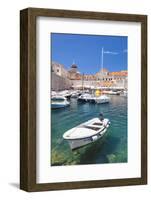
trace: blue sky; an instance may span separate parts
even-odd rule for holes
[[[74,61],[77,66],[80,73],[90,74],[94,74],[97,72],[101,69],[101,56],[102,46],[104,50],[103,63],[103,67],[108,69],[110,71],[114,71],[127,70],[127,37],[125,36],[106,36],[75,34],[70,34],[52,33],[50,37],[51,37],[51,49],[52,51],[50,52],[52,60],[58,62],[62,64],[68,69],[70,68],[73,62]]]

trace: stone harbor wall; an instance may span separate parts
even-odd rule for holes
[[[71,87],[71,81],[67,78],[62,77],[57,75],[53,72],[52,71],[51,78],[51,90],[59,91],[60,90],[70,89]]]

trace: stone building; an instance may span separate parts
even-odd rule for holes
[[[80,81],[81,77],[81,76],[79,72],[78,73],[78,69],[77,65],[73,63],[71,66],[70,70],[68,70],[68,78],[71,80],[75,80],[79,79]]]
[[[104,68],[99,71],[101,72],[96,73],[97,80],[100,80],[100,86],[105,87],[115,87],[127,89],[127,79],[128,73],[125,69],[125,71],[109,72],[106,68],[105,70]]]
[[[61,64],[54,62],[52,62],[52,66],[51,64],[52,70],[50,70],[56,74],[56,75],[66,78],[68,77],[68,70]]]
[[[61,90],[70,89],[72,85],[70,79],[68,77],[68,70],[66,70],[64,66],[58,63],[54,62],[52,62],[51,67],[51,89],[57,91]]]
[[[116,88],[127,89],[127,80],[128,72],[125,70],[126,71],[109,72],[109,70],[104,68],[95,74],[80,74],[78,71],[78,67],[74,62],[71,66],[69,70],[65,69],[66,68],[62,65],[58,63],[53,62],[52,65],[52,70],[53,74],[54,74],[60,77],[61,78],[52,78],[52,82],[53,88],[57,88],[57,90],[72,88],[102,88],[100,87],[107,88]]]

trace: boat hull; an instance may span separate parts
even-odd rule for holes
[[[88,101],[84,100],[86,99],[78,98],[78,102],[82,103],[86,103]]]
[[[85,102],[95,103],[95,99],[93,98],[78,98],[78,101],[80,102],[87,103]]]
[[[109,103],[109,100],[107,99],[102,99],[100,100],[96,100],[96,103],[99,104]]]
[[[96,135],[90,137],[78,139],[72,139],[68,140],[69,145],[71,149],[71,150],[75,150],[87,145],[96,141],[102,138],[105,134],[109,126],[108,124],[105,129]]]
[[[61,104],[51,104],[51,108],[54,109],[64,108],[68,106],[70,105],[68,104],[63,104],[65,105]]]

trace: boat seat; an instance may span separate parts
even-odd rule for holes
[[[99,129],[103,126],[101,125],[102,126],[95,125],[89,125],[87,126],[99,128]]]
[[[103,123],[96,122],[91,125],[96,125],[101,126]]]
[[[102,129],[102,126],[90,125],[85,125],[84,127],[86,128],[93,129],[97,131],[97,130]]]
[[[101,128],[97,126],[94,126],[90,125],[92,126],[84,125],[86,126],[82,126],[85,128],[97,131]]]

